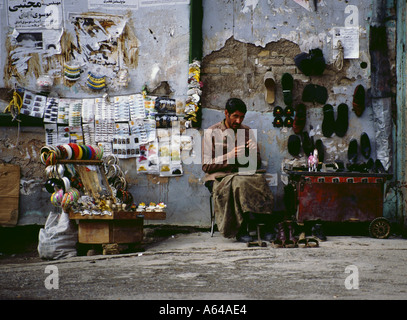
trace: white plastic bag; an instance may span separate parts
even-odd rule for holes
[[[38,252],[41,259],[51,259],[55,260],[63,258],[73,257],[77,255],[76,246],[78,237],[77,230],[75,223],[69,220],[68,214],[63,211],[62,213],[58,213],[50,212],[44,227],[40,229],[39,235]]]

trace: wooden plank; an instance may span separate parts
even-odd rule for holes
[[[119,212],[114,212],[113,215],[115,220],[132,220],[136,219],[139,220],[143,220],[143,219],[138,212],[126,211],[117,211]]]
[[[143,224],[142,220],[114,220],[113,223],[112,233],[114,243],[135,243],[143,241]]]
[[[0,164],[0,207],[0,225],[9,226],[15,226],[18,220],[19,206],[20,177],[20,168],[18,165],[6,164]]]
[[[111,229],[111,223],[108,221],[88,221],[84,220],[80,222],[78,228],[78,240],[80,243],[91,244],[98,244],[111,243],[113,239]]]
[[[166,218],[166,212],[143,212],[139,214],[141,214],[143,215],[145,220],[165,220]]]
[[[69,219],[80,220],[113,220],[113,214],[112,216],[106,215],[83,215],[79,212],[69,212]]]
[[[119,211],[117,212],[112,212],[112,215],[82,215],[81,212],[69,212],[69,217],[70,219],[81,220],[137,220],[137,219],[141,220],[143,219],[139,212],[125,211]]]

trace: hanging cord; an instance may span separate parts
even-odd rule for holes
[[[338,50],[338,54],[335,59],[334,64],[334,65],[338,71],[342,70],[343,66],[344,54],[344,49],[340,40],[338,40],[336,49]]]
[[[13,94],[13,97],[8,106],[5,108],[4,113],[10,112],[12,116],[12,121],[18,121],[17,144],[16,142],[17,146],[19,142],[20,126],[21,120],[17,119],[17,118],[20,113],[20,112],[22,105],[22,99],[19,93],[15,90]]]

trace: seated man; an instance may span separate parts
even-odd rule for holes
[[[205,184],[213,193],[216,222],[220,233],[227,238],[235,237],[240,241],[252,241],[248,235],[248,220],[252,220],[259,214],[271,214],[273,206],[273,195],[263,175],[255,172],[261,167],[260,152],[256,141],[255,132],[249,127],[242,124],[247,111],[246,105],[241,99],[232,98],[227,101],[225,109],[225,119],[218,123],[211,126],[204,131],[203,146],[203,162],[202,169],[205,173]]]

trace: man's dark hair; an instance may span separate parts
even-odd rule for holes
[[[236,111],[239,111],[245,114],[247,112],[247,108],[245,104],[241,99],[235,98],[230,98],[226,103],[225,109],[227,110],[230,115]]]

